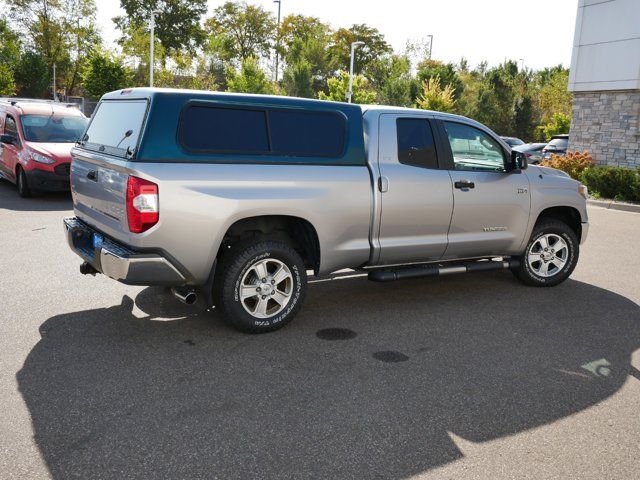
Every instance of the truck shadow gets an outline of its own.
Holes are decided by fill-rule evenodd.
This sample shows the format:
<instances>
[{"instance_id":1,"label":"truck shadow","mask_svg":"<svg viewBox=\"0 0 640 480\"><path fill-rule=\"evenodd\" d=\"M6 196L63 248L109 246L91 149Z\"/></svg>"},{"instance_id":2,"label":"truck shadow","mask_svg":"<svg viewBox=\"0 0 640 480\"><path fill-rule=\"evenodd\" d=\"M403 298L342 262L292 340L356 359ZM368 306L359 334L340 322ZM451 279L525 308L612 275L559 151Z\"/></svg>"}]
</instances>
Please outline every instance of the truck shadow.
<instances>
[{"instance_id":1,"label":"truck shadow","mask_svg":"<svg viewBox=\"0 0 640 480\"><path fill-rule=\"evenodd\" d=\"M488 273L448 280L429 280L380 285L357 279L313 283L303 311L291 326L269 335L245 336L227 328L209 314L176 303L159 289L144 289L134 301L125 296L120 305L55 316L41 325L41 341L32 349L16 379L31 414L36 441L54 478L178 478L405 478L457 459L463 455L449 433L473 442L483 442L537 427L582 411L614 394L634 371L630 363L631 353L640 347L640 306L615 293L573 280L553 289L531 289L518 285L505 273ZM341 328L344 334L326 334L329 327Z\"/></svg>"}]
</instances>

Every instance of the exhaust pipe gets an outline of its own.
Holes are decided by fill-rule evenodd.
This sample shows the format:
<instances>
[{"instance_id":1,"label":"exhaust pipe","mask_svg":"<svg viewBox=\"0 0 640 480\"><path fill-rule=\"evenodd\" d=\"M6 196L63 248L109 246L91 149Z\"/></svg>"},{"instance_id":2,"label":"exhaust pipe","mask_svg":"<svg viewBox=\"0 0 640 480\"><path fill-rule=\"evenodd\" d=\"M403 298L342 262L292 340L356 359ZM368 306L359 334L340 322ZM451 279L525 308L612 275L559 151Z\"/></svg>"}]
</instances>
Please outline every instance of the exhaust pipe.
<instances>
[{"instance_id":1,"label":"exhaust pipe","mask_svg":"<svg viewBox=\"0 0 640 480\"><path fill-rule=\"evenodd\" d=\"M173 287L171 290L174 296L183 303L187 305L192 305L196 303L197 299L197 295L196 291L192 288L188 287Z\"/></svg>"}]
</instances>

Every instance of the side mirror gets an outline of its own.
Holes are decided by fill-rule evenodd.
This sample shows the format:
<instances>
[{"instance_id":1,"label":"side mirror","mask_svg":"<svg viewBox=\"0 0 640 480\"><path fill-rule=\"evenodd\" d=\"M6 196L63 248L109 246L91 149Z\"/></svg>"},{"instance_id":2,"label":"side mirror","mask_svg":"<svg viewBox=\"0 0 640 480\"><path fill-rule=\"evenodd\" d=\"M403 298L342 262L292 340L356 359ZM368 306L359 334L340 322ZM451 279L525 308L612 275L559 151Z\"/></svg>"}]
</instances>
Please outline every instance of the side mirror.
<instances>
[{"instance_id":1,"label":"side mirror","mask_svg":"<svg viewBox=\"0 0 640 480\"><path fill-rule=\"evenodd\" d=\"M524 170L528 167L528 163L526 155L524 153L513 150L510 158L506 169L508 172Z\"/></svg>"},{"instance_id":2,"label":"side mirror","mask_svg":"<svg viewBox=\"0 0 640 480\"><path fill-rule=\"evenodd\" d=\"M14 137L11 135L7 134L3 134L1 135L0 136L0 143L6 144L15 145L16 142Z\"/></svg>"}]
</instances>

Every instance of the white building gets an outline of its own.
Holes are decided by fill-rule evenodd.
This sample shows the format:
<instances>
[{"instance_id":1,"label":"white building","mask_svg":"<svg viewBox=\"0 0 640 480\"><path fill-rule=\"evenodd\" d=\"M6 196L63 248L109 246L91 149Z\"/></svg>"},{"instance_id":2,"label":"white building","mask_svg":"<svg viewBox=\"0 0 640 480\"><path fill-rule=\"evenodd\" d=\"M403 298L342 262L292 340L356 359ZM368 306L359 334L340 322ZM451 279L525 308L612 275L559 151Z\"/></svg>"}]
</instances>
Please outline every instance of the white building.
<instances>
[{"instance_id":1,"label":"white building","mask_svg":"<svg viewBox=\"0 0 640 480\"><path fill-rule=\"evenodd\" d=\"M640 166L640 0L579 0L569 81L569 88L573 93L573 115L569 142L570 150L579 151L588 150L598 163L627 166Z\"/></svg>"}]
</instances>

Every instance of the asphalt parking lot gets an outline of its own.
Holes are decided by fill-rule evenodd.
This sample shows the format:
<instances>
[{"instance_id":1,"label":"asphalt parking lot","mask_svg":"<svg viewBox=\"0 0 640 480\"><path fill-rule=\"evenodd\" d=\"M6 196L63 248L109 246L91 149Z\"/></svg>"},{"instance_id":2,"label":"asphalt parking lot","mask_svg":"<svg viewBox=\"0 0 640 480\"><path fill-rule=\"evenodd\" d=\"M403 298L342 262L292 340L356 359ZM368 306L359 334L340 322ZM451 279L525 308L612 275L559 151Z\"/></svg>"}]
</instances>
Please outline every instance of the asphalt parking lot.
<instances>
[{"instance_id":1,"label":"asphalt parking lot","mask_svg":"<svg viewBox=\"0 0 640 480\"><path fill-rule=\"evenodd\" d=\"M107 279L79 275L79 260L64 243L61 219L70 213L70 198L64 194L21 200L11 185L0 180L0 478L508 478L637 478L640 473L640 214L590 208L591 234L572 279L554 289L535 289L522 286L506 271L380 285L356 278L313 283L301 314L289 327L269 335L249 336L227 329L213 313L178 303L164 289L128 287Z\"/></svg>"}]
</instances>

